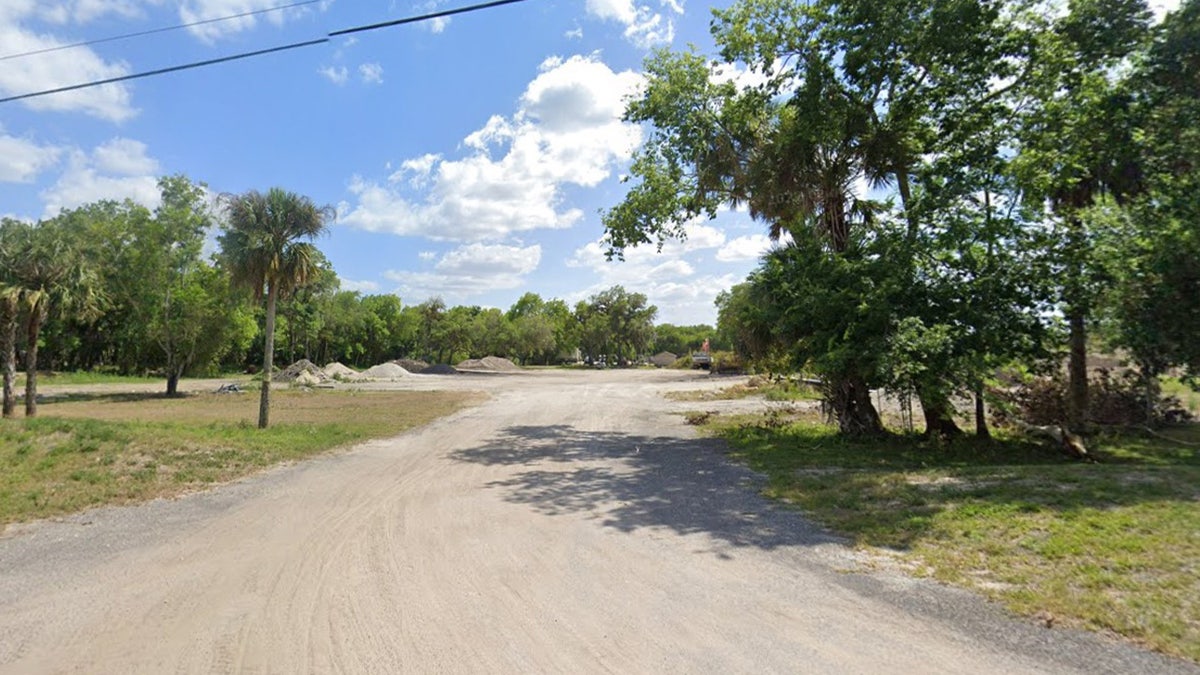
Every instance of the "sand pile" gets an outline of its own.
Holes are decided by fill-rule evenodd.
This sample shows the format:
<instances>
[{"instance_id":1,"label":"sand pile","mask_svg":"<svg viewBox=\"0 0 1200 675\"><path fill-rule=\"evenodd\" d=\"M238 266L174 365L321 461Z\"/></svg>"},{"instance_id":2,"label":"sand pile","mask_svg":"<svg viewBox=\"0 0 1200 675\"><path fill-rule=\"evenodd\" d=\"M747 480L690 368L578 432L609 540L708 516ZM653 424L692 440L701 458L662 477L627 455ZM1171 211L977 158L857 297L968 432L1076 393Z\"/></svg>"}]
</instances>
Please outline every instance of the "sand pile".
<instances>
[{"instance_id":1,"label":"sand pile","mask_svg":"<svg viewBox=\"0 0 1200 675\"><path fill-rule=\"evenodd\" d=\"M328 377L334 379L351 381L359 378L359 372L339 362L332 362L323 367L322 372Z\"/></svg>"},{"instance_id":2,"label":"sand pile","mask_svg":"<svg viewBox=\"0 0 1200 675\"><path fill-rule=\"evenodd\" d=\"M311 374L317 383L323 382L329 379L323 371L307 359L300 359L283 370L277 373L272 377L272 381L279 382L293 382L304 373Z\"/></svg>"},{"instance_id":3,"label":"sand pile","mask_svg":"<svg viewBox=\"0 0 1200 675\"><path fill-rule=\"evenodd\" d=\"M477 370L497 372L515 372L521 370L516 364L505 358L493 356L488 356L481 359L469 359L458 364L456 369L463 370Z\"/></svg>"},{"instance_id":4,"label":"sand pile","mask_svg":"<svg viewBox=\"0 0 1200 675\"><path fill-rule=\"evenodd\" d=\"M421 374L430 375L449 375L458 374L458 370L452 366L445 364L436 364L427 367L421 371Z\"/></svg>"},{"instance_id":5,"label":"sand pile","mask_svg":"<svg viewBox=\"0 0 1200 675\"><path fill-rule=\"evenodd\" d=\"M391 362L399 365L405 369L410 373L422 373L431 366L423 361L411 359L397 359Z\"/></svg>"},{"instance_id":6,"label":"sand pile","mask_svg":"<svg viewBox=\"0 0 1200 675\"><path fill-rule=\"evenodd\" d=\"M371 367L360 374L361 377L377 380L390 380L397 379L411 374L404 368L396 363L388 362Z\"/></svg>"}]
</instances>

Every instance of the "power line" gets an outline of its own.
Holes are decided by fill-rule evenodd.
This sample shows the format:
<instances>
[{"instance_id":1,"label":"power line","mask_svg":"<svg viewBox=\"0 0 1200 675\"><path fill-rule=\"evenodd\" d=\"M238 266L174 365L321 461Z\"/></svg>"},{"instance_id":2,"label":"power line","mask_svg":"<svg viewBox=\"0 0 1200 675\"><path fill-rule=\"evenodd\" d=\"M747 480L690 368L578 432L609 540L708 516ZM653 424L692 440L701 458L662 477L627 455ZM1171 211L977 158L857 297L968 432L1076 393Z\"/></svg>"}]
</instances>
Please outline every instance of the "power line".
<instances>
[{"instance_id":1,"label":"power line","mask_svg":"<svg viewBox=\"0 0 1200 675\"><path fill-rule=\"evenodd\" d=\"M328 34L329 37L333 37L411 23L463 13L466 13L489 8L521 2L526 0L494 0L494 1L421 15L384 22L335 31Z\"/></svg>"},{"instance_id":2,"label":"power line","mask_svg":"<svg viewBox=\"0 0 1200 675\"><path fill-rule=\"evenodd\" d=\"M95 39L19 53L0 56L0 61L108 42L127 39L214 23L313 4L322 0L303 0L303 1L214 18L131 33Z\"/></svg>"},{"instance_id":3,"label":"power line","mask_svg":"<svg viewBox=\"0 0 1200 675\"><path fill-rule=\"evenodd\" d=\"M390 21L345 29L329 33L323 38L212 59L187 63L175 66L110 78L1 98L0 104L9 102L137 79L206 66L330 42L332 37L373 30L469 12L526 1L527 0L496 0L489 2Z\"/></svg>"},{"instance_id":4,"label":"power line","mask_svg":"<svg viewBox=\"0 0 1200 675\"><path fill-rule=\"evenodd\" d=\"M301 42L250 52L242 53L219 58L195 62L149 71L61 87L13 96L0 98L0 104L13 101L114 83L195 68L277 52L330 42L328 37L319 39Z\"/></svg>"}]
</instances>

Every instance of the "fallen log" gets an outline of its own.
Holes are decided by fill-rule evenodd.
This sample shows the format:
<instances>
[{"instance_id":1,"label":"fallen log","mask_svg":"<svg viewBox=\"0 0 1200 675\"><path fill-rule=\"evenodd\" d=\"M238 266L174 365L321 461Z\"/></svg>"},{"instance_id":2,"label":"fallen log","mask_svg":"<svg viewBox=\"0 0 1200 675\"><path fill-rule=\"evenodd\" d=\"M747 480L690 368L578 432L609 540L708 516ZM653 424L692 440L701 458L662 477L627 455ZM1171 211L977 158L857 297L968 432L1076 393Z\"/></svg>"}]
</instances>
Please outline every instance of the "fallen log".
<instances>
[{"instance_id":1,"label":"fallen log","mask_svg":"<svg viewBox=\"0 0 1200 675\"><path fill-rule=\"evenodd\" d=\"M1019 420L1014 420L1016 428L1027 435L1042 437L1052 440L1062 452L1074 459L1090 462L1098 461L1089 452L1081 437L1058 425L1032 425Z\"/></svg>"}]
</instances>

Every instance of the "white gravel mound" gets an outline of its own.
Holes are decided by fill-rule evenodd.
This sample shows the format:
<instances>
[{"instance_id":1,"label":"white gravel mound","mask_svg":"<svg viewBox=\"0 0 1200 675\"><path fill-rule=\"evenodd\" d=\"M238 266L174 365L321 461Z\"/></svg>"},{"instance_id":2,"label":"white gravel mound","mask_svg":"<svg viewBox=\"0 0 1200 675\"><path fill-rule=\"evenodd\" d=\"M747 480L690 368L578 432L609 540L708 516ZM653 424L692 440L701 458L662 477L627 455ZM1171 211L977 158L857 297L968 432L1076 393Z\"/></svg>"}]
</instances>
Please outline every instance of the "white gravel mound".
<instances>
[{"instance_id":1,"label":"white gravel mound","mask_svg":"<svg viewBox=\"0 0 1200 675\"><path fill-rule=\"evenodd\" d=\"M336 379L352 380L358 377L359 372L339 362L331 362L322 369L323 373L328 377Z\"/></svg>"},{"instance_id":2,"label":"white gravel mound","mask_svg":"<svg viewBox=\"0 0 1200 675\"><path fill-rule=\"evenodd\" d=\"M493 356L487 356L481 359L469 359L460 363L455 367L459 370L467 370L501 372L516 372L520 370L519 366L510 360L505 358Z\"/></svg>"},{"instance_id":3,"label":"white gravel mound","mask_svg":"<svg viewBox=\"0 0 1200 675\"><path fill-rule=\"evenodd\" d=\"M392 380L401 378L405 376L410 375L409 371L395 363L387 362L372 367L362 372L359 377L377 380Z\"/></svg>"}]
</instances>

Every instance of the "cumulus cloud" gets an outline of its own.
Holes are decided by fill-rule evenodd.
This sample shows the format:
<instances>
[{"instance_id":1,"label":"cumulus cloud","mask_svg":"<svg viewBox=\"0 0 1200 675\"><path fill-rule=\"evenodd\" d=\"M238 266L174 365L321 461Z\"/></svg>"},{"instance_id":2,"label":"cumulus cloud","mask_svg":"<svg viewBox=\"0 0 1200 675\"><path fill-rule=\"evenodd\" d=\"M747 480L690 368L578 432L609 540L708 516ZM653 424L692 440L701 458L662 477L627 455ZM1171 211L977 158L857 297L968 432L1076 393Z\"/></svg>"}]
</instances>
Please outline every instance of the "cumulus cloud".
<instances>
[{"instance_id":1,"label":"cumulus cloud","mask_svg":"<svg viewBox=\"0 0 1200 675\"><path fill-rule=\"evenodd\" d=\"M380 284L374 281L367 280L357 281L347 279L339 277L339 282L341 290L353 291L367 294L376 293L380 288Z\"/></svg>"},{"instance_id":2,"label":"cumulus cloud","mask_svg":"<svg viewBox=\"0 0 1200 675\"><path fill-rule=\"evenodd\" d=\"M565 263L568 267L586 270L598 281L568 298L572 302L582 300L615 284L646 294L650 303L659 307L659 320L668 323L695 323L698 319L711 324L716 319L714 302L717 295L743 280L761 253L771 246L770 238L759 234L729 238L722 229L702 217L684 224L686 239L666 241L660 252L654 243L626 249L624 262L606 260L603 241L593 241L575 250ZM712 262L722 263L714 268Z\"/></svg>"},{"instance_id":3,"label":"cumulus cloud","mask_svg":"<svg viewBox=\"0 0 1200 675\"><path fill-rule=\"evenodd\" d=\"M425 155L403 161L400 169L382 183L354 176L348 186L356 202L340 204L340 222L359 229L466 242L497 240L520 231L569 228L584 216L580 210L562 206L564 186L592 187L609 176L616 165L629 159L642 137L639 127L621 122L625 97L641 84L641 76L629 71L615 73L595 56L577 56L567 59L548 59L520 99L518 110L512 117L495 116L463 140L464 157L450 160L439 155Z\"/></svg>"},{"instance_id":4,"label":"cumulus cloud","mask_svg":"<svg viewBox=\"0 0 1200 675\"><path fill-rule=\"evenodd\" d=\"M71 151L66 168L55 183L41 193L45 208L45 216L50 217L65 209L73 208L83 204L104 199L121 200L127 198L151 208L158 207L160 196L157 182L160 169L158 162L149 156L143 143L126 138L115 138L88 152L77 149Z\"/></svg>"},{"instance_id":5,"label":"cumulus cloud","mask_svg":"<svg viewBox=\"0 0 1200 675\"><path fill-rule=\"evenodd\" d=\"M387 271L384 276L399 284L398 292L404 297L442 297L448 301L459 301L484 292L517 288L523 285L526 277L536 269L540 263L542 252L540 245L527 246L489 245L476 243L459 247L446 253L427 271ZM430 260L435 257L421 253L422 260Z\"/></svg>"},{"instance_id":6,"label":"cumulus cloud","mask_svg":"<svg viewBox=\"0 0 1200 675\"><path fill-rule=\"evenodd\" d=\"M348 69L344 66L325 66L316 71L335 85L343 85L347 82L349 75Z\"/></svg>"},{"instance_id":7,"label":"cumulus cloud","mask_svg":"<svg viewBox=\"0 0 1200 675\"><path fill-rule=\"evenodd\" d=\"M142 15L141 3L136 0L68 0L55 3L44 3L39 8L38 17L49 22L64 24L69 23L85 23L109 14L128 19L138 17Z\"/></svg>"},{"instance_id":8,"label":"cumulus cloud","mask_svg":"<svg viewBox=\"0 0 1200 675\"><path fill-rule=\"evenodd\" d=\"M19 183L31 182L38 174L57 164L63 152L62 148L46 145L40 145L33 141L0 133L0 182Z\"/></svg>"},{"instance_id":9,"label":"cumulus cloud","mask_svg":"<svg viewBox=\"0 0 1200 675\"><path fill-rule=\"evenodd\" d=\"M682 4L671 0L665 0L659 3L658 10L646 5L638 5L632 0L587 0L586 7L588 14L602 20L618 22L624 26L624 37L633 44L643 49L672 42L674 35L673 15L683 14Z\"/></svg>"},{"instance_id":10,"label":"cumulus cloud","mask_svg":"<svg viewBox=\"0 0 1200 675\"><path fill-rule=\"evenodd\" d=\"M365 63L358 66L359 74L363 82L369 84L379 84L383 82L383 69L381 65L377 63Z\"/></svg>"},{"instance_id":11,"label":"cumulus cloud","mask_svg":"<svg viewBox=\"0 0 1200 675\"><path fill-rule=\"evenodd\" d=\"M0 68L0 94L19 95L97 80L108 79L128 74L131 70L122 62L107 62L89 48L80 47L68 50L50 51L38 54L36 58L28 57L7 59ZM133 117L137 111L131 106L129 89L121 84L108 84L95 87L25 99L21 102L31 109L40 110L82 112L98 118L119 122ZM35 32L20 22L34 17L35 3L17 0L11 5L4 1L0 11L0 55L10 55L59 47L69 43L42 31Z\"/></svg>"},{"instance_id":12,"label":"cumulus cloud","mask_svg":"<svg viewBox=\"0 0 1200 675\"><path fill-rule=\"evenodd\" d=\"M735 238L729 241L716 252L716 260L723 262L736 262L758 260L775 245L766 234L754 234Z\"/></svg>"},{"instance_id":13,"label":"cumulus cloud","mask_svg":"<svg viewBox=\"0 0 1200 675\"><path fill-rule=\"evenodd\" d=\"M312 6L293 7L274 11L264 11L280 6L279 0L185 0L180 3L178 12L181 23L192 24L199 22L209 22L191 26L186 30L204 43L212 43L222 38L253 29L262 21L279 26L290 20L307 14ZM319 12L325 10L330 3L322 2L315 5ZM219 21L211 21L220 17L238 17Z\"/></svg>"}]
</instances>

